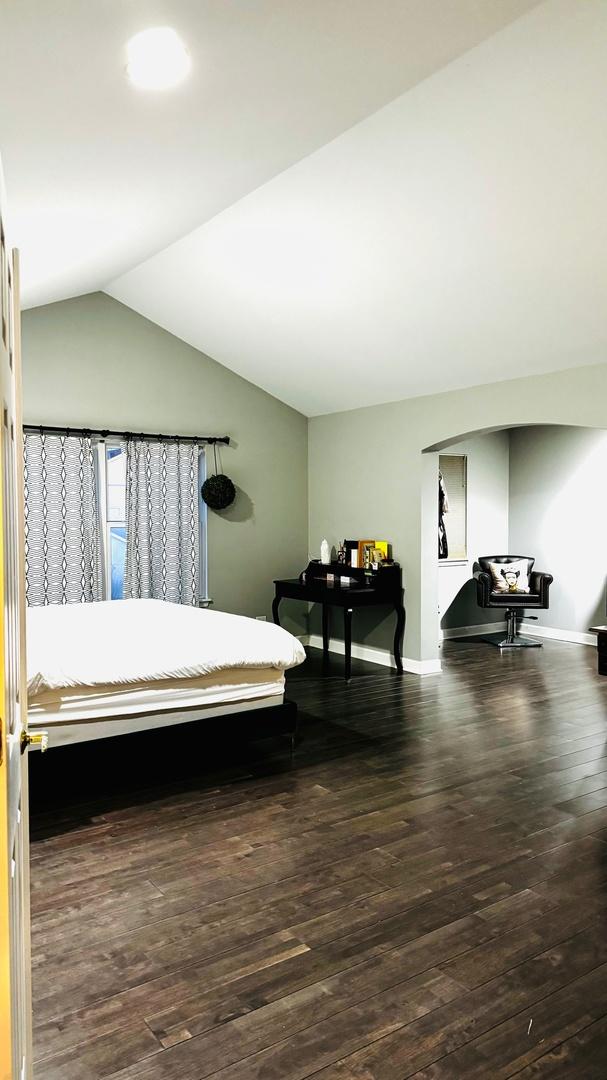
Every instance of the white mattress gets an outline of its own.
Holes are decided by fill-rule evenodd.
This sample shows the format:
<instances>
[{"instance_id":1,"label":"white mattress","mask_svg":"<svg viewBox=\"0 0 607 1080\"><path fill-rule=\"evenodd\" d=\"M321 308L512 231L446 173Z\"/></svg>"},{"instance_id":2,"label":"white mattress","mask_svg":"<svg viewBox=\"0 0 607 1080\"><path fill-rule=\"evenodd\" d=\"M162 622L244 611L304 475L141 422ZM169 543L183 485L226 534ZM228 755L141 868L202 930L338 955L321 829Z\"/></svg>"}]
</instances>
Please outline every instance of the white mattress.
<instances>
[{"instance_id":1,"label":"white mattress","mask_svg":"<svg viewBox=\"0 0 607 1080\"><path fill-rule=\"evenodd\" d=\"M27 609L27 640L28 697L34 703L41 693L72 688L119 687L216 675L223 671L273 669L281 673L305 660L305 652L297 639L280 627L253 619L153 600L123 600L87 604L55 605Z\"/></svg>"},{"instance_id":2,"label":"white mattress","mask_svg":"<svg viewBox=\"0 0 607 1080\"><path fill-rule=\"evenodd\" d=\"M41 692L30 701L28 712L30 727L105 719L114 719L162 712L209 708L215 705L244 703L265 699L266 703L281 701L284 693L284 673L274 668L254 670L237 669L195 679L169 680L118 687L110 685L87 688L83 687Z\"/></svg>"},{"instance_id":3,"label":"white mattress","mask_svg":"<svg viewBox=\"0 0 607 1080\"><path fill-rule=\"evenodd\" d=\"M131 600L29 608L27 615L28 712L31 726L95 725L94 721L117 721L146 717L160 724L162 716L187 719L190 713L231 706L280 703L284 695L284 671L302 662L306 655L299 641L280 627L248 618L149 600Z\"/></svg>"}]
</instances>

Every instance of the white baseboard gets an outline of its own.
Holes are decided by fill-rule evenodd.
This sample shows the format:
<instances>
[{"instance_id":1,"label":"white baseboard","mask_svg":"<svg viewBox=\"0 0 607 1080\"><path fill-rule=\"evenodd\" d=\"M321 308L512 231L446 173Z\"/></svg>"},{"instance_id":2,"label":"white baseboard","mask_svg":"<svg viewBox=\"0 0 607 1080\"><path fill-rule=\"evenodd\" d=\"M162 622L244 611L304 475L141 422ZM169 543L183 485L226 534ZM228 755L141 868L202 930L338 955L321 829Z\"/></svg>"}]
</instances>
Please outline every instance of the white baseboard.
<instances>
[{"instance_id":1,"label":"white baseboard","mask_svg":"<svg viewBox=\"0 0 607 1080\"><path fill-rule=\"evenodd\" d=\"M389 650L352 643L351 654L354 658L388 667L395 667L394 657ZM403 657L402 662L404 670L421 676L439 673L442 669L440 659L419 661L411 658ZM323 644L321 635L312 634L300 636L302 644L321 649ZM329 651L336 654L344 655L345 649L344 642L338 639L330 640Z\"/></svg>"},{"instance_id":2,"label":"white baseboard","mask_svg":"<svg viewBox=\"0 0 607 1080\"><path fill-rule=\"evenodd\" d=\"M597 647L596 635L541 626L524 620L519 625L521 631L531 636ZM441 640L447 640L460 637L471 637L507 631L505 621L487 623L441 630ZM352 643L351 653L354 658L388 667L395 667L394 657L389 650ZM440 659L420 661L403 656L402 660L404 671L422 676L440 673L442 668ZM302 644L315 648L322 649L322 636L315 634L297 635ZM345 649L344 642L338 639L330 641L329 652L344 656Z\"/></svg>"},{"instance_id":3,"label":"white baseboard","mask_svg":"<svg viewBox=\"0 0 607 1080\"><path fill-rule=\"evenodd\" d=\"M520 627L527 635L573 643L593 646L597 647L597 635L584 632L580 632L556 628L546 627L524 620L520 623Z\"/></svg>"},{"instance_id":4,"label":"white baseboard","mask_svg":"<svg viewBox=\"0 0 607 1080\"><path fill-rule=\"evenodd\" d=\"M519 624L519 629L524 633L531 636L579 644L588 645L596 647L597 643L596 635L588 633L560 629L542 626L532 621L522 620ZM446 640L459 637L470 637L502 632L506 630L506 622L489 623L441 630L442 640Z\"/></svg>"},{"instance_id":5,"label":"white baseboard","mask_svg":"<svg viewBox=\"0 0 607 1080\"><path fill-rule=\"evenodd\" d=\"M501 632L506 630L506 625L505 621L498 621L489 623L445 629L441 630L441 640L446 640L459 637L477 636L482 635Z\"/></svg>"}]
</instances>

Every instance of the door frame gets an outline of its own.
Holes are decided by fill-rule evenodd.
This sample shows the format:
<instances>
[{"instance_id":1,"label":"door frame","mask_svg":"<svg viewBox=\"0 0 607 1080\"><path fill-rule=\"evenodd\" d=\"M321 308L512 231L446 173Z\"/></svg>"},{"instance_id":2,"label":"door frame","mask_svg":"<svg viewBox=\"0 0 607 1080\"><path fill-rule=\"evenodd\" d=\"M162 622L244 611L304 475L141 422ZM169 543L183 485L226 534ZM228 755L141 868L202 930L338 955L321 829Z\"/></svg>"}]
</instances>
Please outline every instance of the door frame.
<instances>
[{"instance_id":1,"label":"door frame","mask_svg":"<svg viewBox=\"0 0 607 1080\"><path fill-rule=\"evenodd\" d=\"M29 1080L32 1075L32 1040L29 846L27 757L22 751L27 745L27 683L25 657L25 578L23 460L23 443L21 397L21 350L18 252L9 248L3 213L6 204L0 172L0 225L2 234L0 260L0 895L0 1080Z\"/></svg>"}]
</instances>

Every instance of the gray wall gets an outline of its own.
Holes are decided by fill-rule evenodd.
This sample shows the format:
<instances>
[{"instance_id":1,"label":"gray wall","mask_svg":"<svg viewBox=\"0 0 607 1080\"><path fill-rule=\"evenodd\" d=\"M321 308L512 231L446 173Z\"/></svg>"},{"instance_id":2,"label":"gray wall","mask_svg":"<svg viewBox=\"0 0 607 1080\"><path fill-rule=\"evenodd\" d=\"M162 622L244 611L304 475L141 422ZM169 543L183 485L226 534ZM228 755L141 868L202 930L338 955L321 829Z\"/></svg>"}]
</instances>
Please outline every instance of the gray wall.
<instances>
[{"instance_id":1,"label":"gray wall","mask_svg":"<svg viewBox=\"0 0 607 1080\"><path fill-rule=\"evenodd\" d=\"M436 527L432 541L437 570L438 590L436 628L436 642L442 638L441 631L499 621L504 614L477 607L475 584L472 579L473 565L478 555L507 552L508 543L509 432L501 431L483 435L450 445L441 451L447 454L466 455L467 462L467 560L438 561ZM356 641L377 646L380 634L385 649L389 647L394 628L394 614L386 609L372 609L368 612L357 612L354 617L353 631ZM334 612L331 625L332 638L343 639L342 619ZM321 634L320 610L314 608L310 616L310 631ZM380 532L372 530L364 535L380 537ZM449 536L449 518L447 514L446 527Z\"/></svg>"},{"instance_id":2,"label":"gray wall","mask_svg":"<svg viewBox=\"0 0 607 1080\"><path fill-rule=\"evenodd\" d=\"M403 563L407 609L405 655L415 660L437 660L438 652L436 628L438 599L436 552L436 477L438 449L476 433L529 424L562 424L607 428L607 363L590 366L376 406L312 418L309 431L310 550L317 551L324 535L333 543L341 537L375 535L393 541L395 557ZM366 633L365 642L389 649L391 623L387 618Z\"/></svg>"},{"instance_id":3,"label":"gray wall","mask_svg":"<svg viewBox=\"0 0 607 1080\"><path fill-rule=\"evenodd\" d=\"M305 467L307 422L304 417L104 294L93 294L23 313L24 401L25 421L179 431L186 433L228 432L236 443L223 453L223 464L241 490L236 505L223 516L209 514L209 589L219 608L253 615L269 613L273 577L298 573L325 534L332 544L344 537L373 535L391 540L403 566L407 609L406 655L417 660L437 658L438 570L436 556L436 478L439 449L495 429L540 424L607 428L607 367L606 363L313 418L309 423L309 518ZM380 611L369 624L360 623L354 638L382 648L390 648L393 620Z\"/></svg>"},{"instance_id":4,"label":"gray wall","mask_svg":"<svg viewBox=\"0 0 607 1080\"><path fill-rule=\"evenodd\" d=\"M586 633L590 625L606 622L605 585L607 570L607 432L582 428L549 426L526 428L512 431L510 441L510 548L514 551L535 556L537 569L549 571L554 575L549 611L538 613L540 625Z\"/></svg>"},{"instance_id":5,"label":"gray wall","mask_svg":"<svg viewBox=\"0 0 607 1080\"><path fill-rule=\"evenodd\" d=\"M307 561L307 418L103 293L96 293L23 312L23 389L25 422L76 425L189 434L230 434L234 444L221 450L222 465L238 488L237 500L227 512L208 514L209 593L219 609L253 616L270 613L273 578L298 574ZM303 614L285 605L285 625L294 631L306 629Z\"/></svg>"}]
</instances>

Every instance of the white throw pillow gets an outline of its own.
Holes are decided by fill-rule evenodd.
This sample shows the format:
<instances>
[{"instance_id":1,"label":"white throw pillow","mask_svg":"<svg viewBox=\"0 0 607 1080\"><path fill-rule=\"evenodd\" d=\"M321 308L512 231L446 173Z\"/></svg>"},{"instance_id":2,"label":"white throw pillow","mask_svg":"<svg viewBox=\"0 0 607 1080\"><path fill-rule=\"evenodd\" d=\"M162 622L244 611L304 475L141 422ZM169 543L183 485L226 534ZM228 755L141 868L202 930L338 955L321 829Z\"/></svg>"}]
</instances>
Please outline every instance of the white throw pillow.
<instances>
[{"instance_id":1,"label":"white throw pillow","mask_svg":"<svg viewBox=\"0 0 607 1080\"><path fill-rule=\"evenodd\" d=\"M528 564L527 559L505 563L489 562L490 571L493 581L493 590L502 593L530 593L529 578L527 571Z\"/></svg>"}]
</instances>

